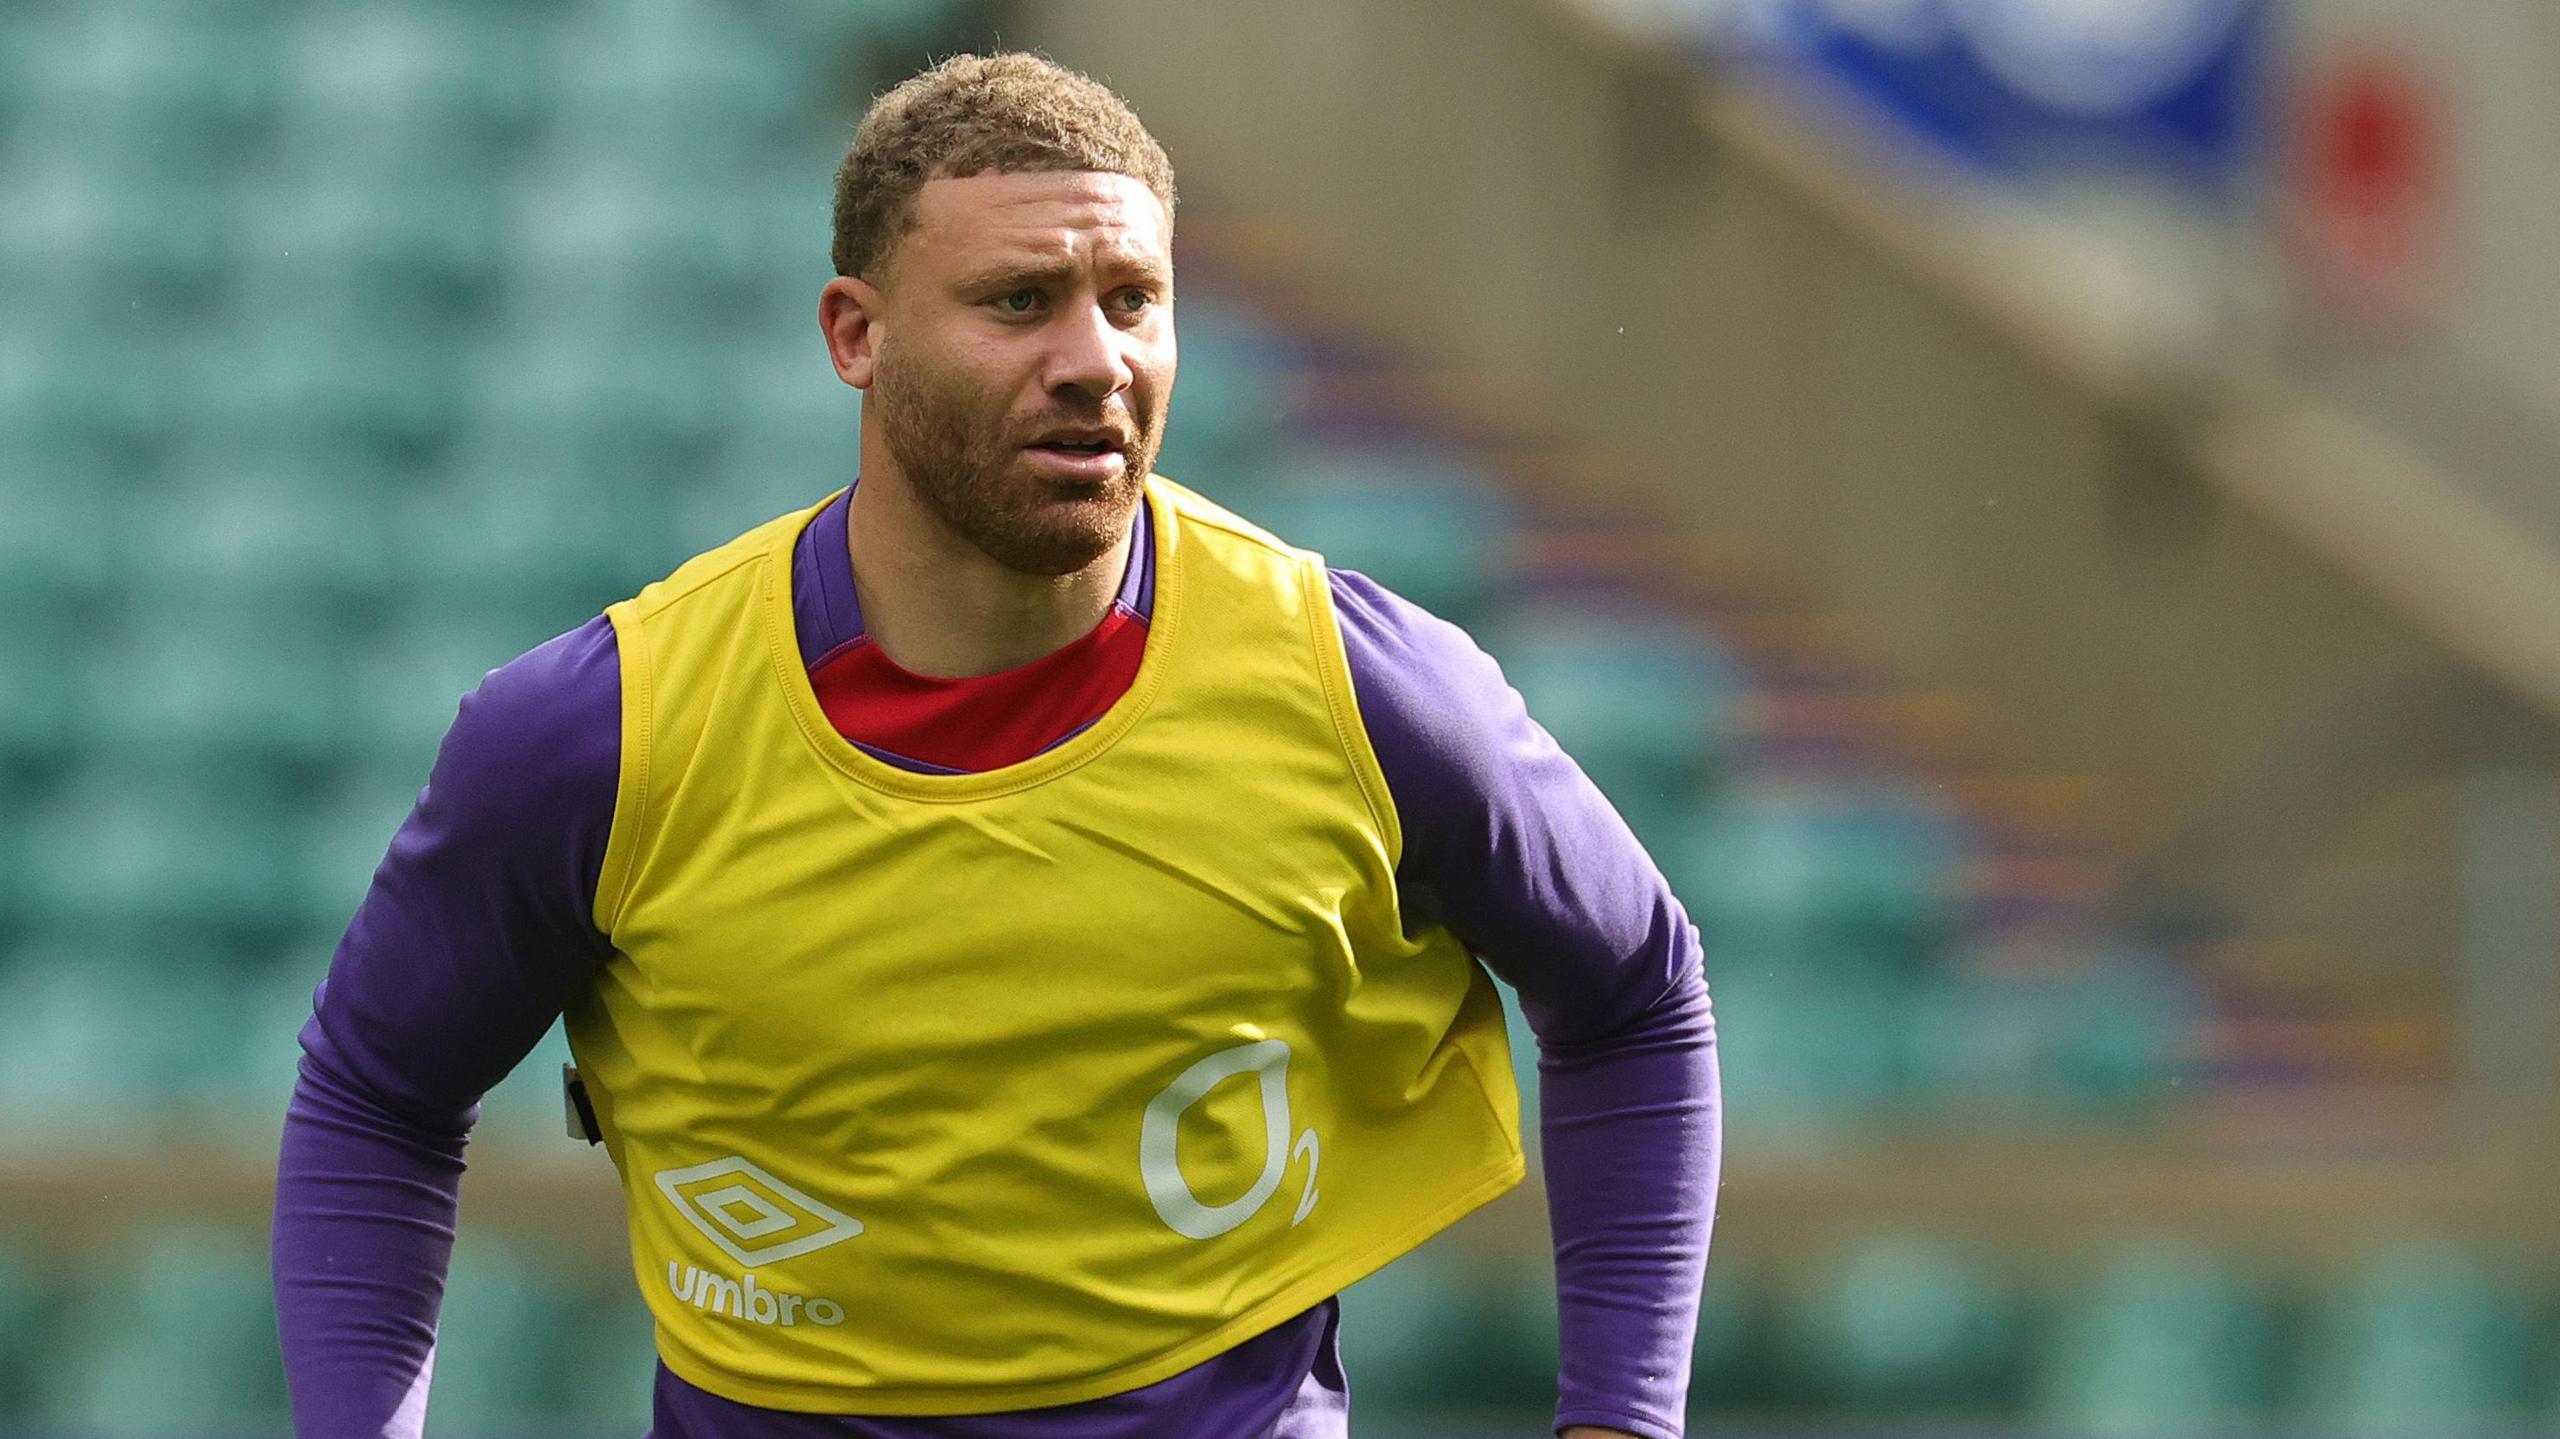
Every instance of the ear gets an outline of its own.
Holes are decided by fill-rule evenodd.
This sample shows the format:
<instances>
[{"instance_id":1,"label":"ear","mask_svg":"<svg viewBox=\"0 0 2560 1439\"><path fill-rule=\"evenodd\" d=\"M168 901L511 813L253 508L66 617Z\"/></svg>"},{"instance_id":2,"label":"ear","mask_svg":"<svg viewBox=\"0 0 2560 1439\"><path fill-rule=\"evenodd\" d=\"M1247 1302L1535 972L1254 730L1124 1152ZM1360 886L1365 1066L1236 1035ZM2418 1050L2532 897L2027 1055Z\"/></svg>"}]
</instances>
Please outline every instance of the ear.
<instances>
[{"instance_id":1,"label":"ear","mask_svg":"<svg viewBox=\"0 0 2560 1439\"><path fill-rule=\"evenodd\" d=\"M846 385L866 391L873 381L877 323L883 313L881 293L859 277L839 276L829 281L822 291L819 316L836 372Z\"/></svg>"}]
</instances>

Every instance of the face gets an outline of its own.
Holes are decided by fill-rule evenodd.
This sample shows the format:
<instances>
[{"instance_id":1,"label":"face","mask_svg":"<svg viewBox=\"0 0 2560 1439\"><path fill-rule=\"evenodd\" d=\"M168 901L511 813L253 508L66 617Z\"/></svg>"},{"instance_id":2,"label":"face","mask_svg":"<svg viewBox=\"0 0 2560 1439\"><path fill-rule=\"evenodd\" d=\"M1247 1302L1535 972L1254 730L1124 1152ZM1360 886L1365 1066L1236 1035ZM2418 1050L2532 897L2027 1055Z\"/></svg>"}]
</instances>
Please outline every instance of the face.
<instances>
[{"instance_id":1,"label":"face","mask_svg":"<svg viewBox=\"0 0 2560 1439\"><path fill-rule=\"evenodd\" d=\"M948 527L1009 569L1060 576L1092 565L1125 534L1160 442L1176 366L1168 213L1144 183L1108 172L1001 173L928 181L917 196L914 228L896 242L877 287L854 277L834 281L863 314L848 336L842 306L831 306L827 319L841 375L866 391L865 422L878 424L889 454L918 498Z\"/></svg>"}]
</instances>

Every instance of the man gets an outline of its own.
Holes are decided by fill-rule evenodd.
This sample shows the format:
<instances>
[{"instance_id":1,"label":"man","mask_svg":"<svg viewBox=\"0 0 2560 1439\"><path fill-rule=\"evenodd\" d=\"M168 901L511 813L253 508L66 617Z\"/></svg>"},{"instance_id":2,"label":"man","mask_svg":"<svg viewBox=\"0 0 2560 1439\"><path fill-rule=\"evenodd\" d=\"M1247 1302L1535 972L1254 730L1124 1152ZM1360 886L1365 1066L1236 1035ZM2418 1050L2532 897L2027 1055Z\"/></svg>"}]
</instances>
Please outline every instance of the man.
<instances>
[{"instance_id":1,"label":"man","mask_svg":"<svg viewBox=\"0 0 2560 1439\"><path fill-rule=\"evenodd\" d=\"M636 1274L657 1321L656 1436L1022 1439L1343 1435L1348 1419L1333 1295L1515 1182L1523 1168L1498 999L1471 950L1517 987L1542 1047L1545 1149L1562 1314L1560 1433L1677 1439L1714 1190L1718 1120L1712 1030L1694 931L1633 838L1462 632L1151 475L1175 376L1171 170L1156 142L1109 90L1030 55L956 56L879 99L839 173L834 261L819 313L839 377L865 392L855 483L716 549L491 674L464 706L318 991L280 1161L273 1250L282 1335L301 1436L416 1435L421 1424L465 1135L478 1100L564 1012L597 1132L623 1175Z\"/></svg>"}]
</instances>

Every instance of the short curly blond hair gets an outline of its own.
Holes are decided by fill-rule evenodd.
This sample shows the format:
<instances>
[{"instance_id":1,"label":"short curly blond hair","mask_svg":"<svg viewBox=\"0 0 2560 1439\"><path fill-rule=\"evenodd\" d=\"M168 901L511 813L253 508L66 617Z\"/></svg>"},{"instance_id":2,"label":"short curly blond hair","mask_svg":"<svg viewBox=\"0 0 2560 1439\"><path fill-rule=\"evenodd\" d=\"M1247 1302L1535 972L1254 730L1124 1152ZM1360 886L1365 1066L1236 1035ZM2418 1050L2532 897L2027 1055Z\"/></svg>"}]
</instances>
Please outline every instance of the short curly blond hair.
<instances>
[{"instance_id":1,"label":"short curly blond hair","mask_svg":"<svg viewBox=\"0 0 2560 1439\"><path fill-rule=\"evenodd\" d=\"M879 281L894 244L914 227L914 198L928 180L990 173L1084 170L1120 173L1146 184L1172 214L1175 203L1174 175L1166 153L1124 101L1108 87L1034 53L952 56L881 94L866 114L836 174L831 257L837 273Z\"/></svg>"}]
</instances>

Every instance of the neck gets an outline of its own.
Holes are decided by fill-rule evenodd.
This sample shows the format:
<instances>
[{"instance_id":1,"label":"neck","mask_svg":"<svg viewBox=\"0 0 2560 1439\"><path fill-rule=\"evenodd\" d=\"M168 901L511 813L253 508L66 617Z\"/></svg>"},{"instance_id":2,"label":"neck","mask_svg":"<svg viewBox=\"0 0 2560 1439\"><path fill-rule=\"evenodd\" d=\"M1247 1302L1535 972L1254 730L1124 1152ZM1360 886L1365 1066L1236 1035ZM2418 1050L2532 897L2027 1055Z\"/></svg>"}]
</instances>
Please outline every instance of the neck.
<instances>
[{"instance_id":1,"label":"neck","mask_svg":"<svg viewBox=\"0 0 2560 1439\"><path fill-rule=\"evenodd\" d=\"M945 679L993 674L1049 655L1091 632L1109 612L1125 572L1134 526L1090 565L1062 576L1030 575L1005 567L950 529L895 475L867 470L850 497L848 547L865 633L891 660L912 672Z\"/></svg>"}]
</instances>

